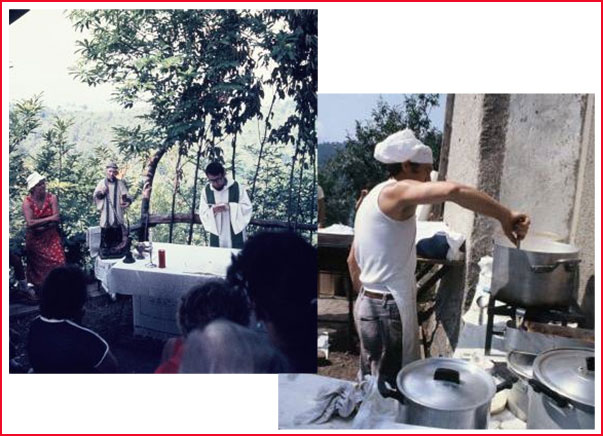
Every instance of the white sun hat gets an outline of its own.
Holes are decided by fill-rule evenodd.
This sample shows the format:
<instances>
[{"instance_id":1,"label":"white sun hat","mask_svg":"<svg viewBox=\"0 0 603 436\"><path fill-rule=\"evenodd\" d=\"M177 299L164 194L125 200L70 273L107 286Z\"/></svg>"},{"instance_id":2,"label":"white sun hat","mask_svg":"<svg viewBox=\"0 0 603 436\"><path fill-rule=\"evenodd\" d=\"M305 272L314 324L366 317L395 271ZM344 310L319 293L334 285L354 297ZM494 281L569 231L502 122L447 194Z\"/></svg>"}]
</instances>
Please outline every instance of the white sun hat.
<instances>
[{"instance_id":1,"label":"white sun hat","mask_svg":"<svg viewBox=\"0 0 603 436\"><path fill-rule=\"evenodd\" d=\"M45 180L45 177L40 174L39 173L34 171L34 172L27 177L27 189L30 190L37 185L40 181Z\"/></svg>"},{"instance_id":2,"label":"white sun hat","mask_svg":"<svg viewBox=\"0 0 603 436\"><path fill-rule=\"evenodd\" d=\"M426 164L433 164L433 157L431 148L427 146L417 139L411 129L406 128L389 136L383 141L377 144L375 148L374 155L375 159L386 164L400 163L408 161L415 163Z\"/></svg>"}]
</instances>

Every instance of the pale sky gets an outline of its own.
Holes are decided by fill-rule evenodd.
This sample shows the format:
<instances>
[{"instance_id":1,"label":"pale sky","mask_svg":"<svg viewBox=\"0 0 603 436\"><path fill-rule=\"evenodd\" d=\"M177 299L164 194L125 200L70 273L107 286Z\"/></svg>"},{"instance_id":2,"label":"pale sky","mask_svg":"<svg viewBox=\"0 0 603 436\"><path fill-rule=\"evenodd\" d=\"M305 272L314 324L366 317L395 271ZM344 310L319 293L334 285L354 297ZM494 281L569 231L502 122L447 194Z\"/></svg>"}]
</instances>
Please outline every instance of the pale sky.
<instances>
[{"instance_id":1,"label":"pale sky","mask_svg":"<svg viewBox=\"0 0 603 436\"><path fill-rule=\"evenodd\" d=\"M345 140L347 133L353 134L355 130L355 121L364 121L370 118L371 112L376 106L377 101L381 98L389 104L402 106L404 94L318 94L318 111L317 130L318 142L341 142ZM442 132L443 128L446 94L440 94L439 107L433 109L430 114L430 118L435 126Z\"/></svg>"},{"instance_id":2,"label":"pale sky","mask_svg":"<svg viewBox=\"0 0 603 436\"><path fill-rule=\"evenodd\" d=\"M85 105L94 110L103 110L107 109L120 110L119 105L110 101L112 86L105 84L93 87L78 81L68 72L68 68L74 64L77 58L75 41L84 37L75 31L63 10L31 10L9 26L9 56L11 68L9 77L10 101L28 98L43 91L43 105L50 107L78 105Z\"/></svg>"}]
</instances>

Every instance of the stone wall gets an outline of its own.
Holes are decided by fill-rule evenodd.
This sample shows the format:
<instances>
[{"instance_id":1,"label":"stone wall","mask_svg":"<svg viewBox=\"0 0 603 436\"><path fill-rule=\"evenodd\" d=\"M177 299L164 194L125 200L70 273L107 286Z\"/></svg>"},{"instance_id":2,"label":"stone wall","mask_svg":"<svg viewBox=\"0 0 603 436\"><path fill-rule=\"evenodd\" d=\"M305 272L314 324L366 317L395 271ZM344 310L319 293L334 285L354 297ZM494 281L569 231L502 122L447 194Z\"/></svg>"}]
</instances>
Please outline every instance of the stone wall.
<instances>
[{"instance_id":1,"label":"stone wall","mask_svg":"<svg viewBox=\"0 0 603 436\"><path fill-rule=\"evenodd\" d=\"M590 95L571 94L551 95L459 95L455 96L447 174L446 179L468 184L485 191L512 209L524 211L532 217L532 232L554 232L565 241L576 244L582 250L581 281L577 300L587 309L593 309L592 292L584 291L594 283L594 174L594 97ZM444 221L454 230L467 236L467 261L465 283L465 307L471 302L479 272L476 262L484 255L491 254L493 236L500 231L500 225L489 218L477 216L449 202L444 209Z\"/></svg>"}]
</instances>

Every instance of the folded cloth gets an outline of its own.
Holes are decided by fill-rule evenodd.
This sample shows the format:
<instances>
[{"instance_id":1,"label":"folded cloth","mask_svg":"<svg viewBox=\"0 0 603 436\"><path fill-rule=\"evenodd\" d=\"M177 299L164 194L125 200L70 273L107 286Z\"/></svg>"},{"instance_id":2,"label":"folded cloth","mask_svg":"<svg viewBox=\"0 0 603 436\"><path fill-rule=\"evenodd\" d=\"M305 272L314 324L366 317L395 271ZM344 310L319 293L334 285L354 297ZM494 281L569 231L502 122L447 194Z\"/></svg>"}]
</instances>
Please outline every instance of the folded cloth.
<instances>
[{"instance_id":1,"label":"folded cloth","mask_svg":"<svg viewBox=\"0 0 603 436\"><path fill-rule=\"evenodd\" d=\"M356 410L367 394L368 384L365 380L361 382L352 384L343 384L335 387L323 388L318 394L316 400L316 405L311 409L301 414L294 418L295 425L319 424L327 423L331 418L338 416L344 418L350 417Z\"/></svg>"},{"instance_id":2,"label":"folded cloth","mask_svg":"<svg viewBox=\"0 0 603 436\"><path fill-rule=\"evenodd\" d=\"M428 238L423 239L417 242L416 246L417 254L418 256L431 259L446 259L447 254L450 247L445 232L437 232L436 234Z\"/></svg>"}]
</instances>

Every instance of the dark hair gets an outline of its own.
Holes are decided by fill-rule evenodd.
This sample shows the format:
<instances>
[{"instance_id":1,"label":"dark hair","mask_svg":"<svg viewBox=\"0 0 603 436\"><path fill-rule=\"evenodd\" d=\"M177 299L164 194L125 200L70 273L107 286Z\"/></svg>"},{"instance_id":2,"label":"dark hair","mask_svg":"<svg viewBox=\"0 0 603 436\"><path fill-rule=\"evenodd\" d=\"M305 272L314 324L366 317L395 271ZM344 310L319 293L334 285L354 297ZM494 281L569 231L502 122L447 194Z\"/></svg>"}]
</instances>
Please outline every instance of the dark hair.
<instances>
[{"instance_id":1,"label":"dark hair","mask_svg":"<svg viewBox=\"0 0 603 436\"><path fill-rule=\"evenodd\" d=\"M388 173L390 177L394 177L403 170L403 167L402 163L394 163L392 164L386 164L386 170ZM412 173L416 173L419 169L421 164L419 163L411 162L409 161L410 168Z\"/></svg>"},{"instance_id":2,"label":"dark hair","mask_svg":"<svg viewBox=\"0 0 603 436\"><path fill-rule=\"evenodd\" d=\"M56 267L49 273L44 282L41 289L40 310L41 315L47 318L56 319L73 319L77 320L82 314L82 310L87 298L87 290L86 277L80 268L72 265Z\"/></svg>"},{"instance_id":3,"label":"dark hair","mask_svg":"<svg viewBox=\"0 0 603 436\"><path fill-rule=\"evenodd\" d=\"M182 298L180 304L178 312L178 322L182 333L185 337L196 328L202 328L212 321L221 318L226 319L241 325L247 326L249 322L250 311L249 304L246 294L242 290L230 287L224 280L216 279L194 287L189 290Z\"/></svg>"},{"instance_id":4,"label":"dark hair","mask_svg":"<svg viewBox=\"0 0 603 436\"><path fill-rule=\"evenodd\" d=\"M234 258L227 272L227 279L233 286L245 289L254 304L258 318L272 323L283 352L289 359L296 372L316 372L316 327L317 315L316 311L317 285L317 254L315 249L299 235L291 232L265 232L257 234L248 240L240 254Z\"/></svg>"},{"instance_id":5,"label":"dark hair","mask_svg":"<svg viewBox=\"0 0 603 436\"><path fill-rule=\"evenodd\" d=\"M225 169L219 162L215 161L213 162L212 162L206 167L205 172L206 174L217 175L221 175L225 174Z\"/></svg>"},{"instance_id":6,"label":"dark hair","mask_svg":"<svg viewBox=\"0 0 603 436\"><path fill-rule=\"evenodd\" d=\"M402 164L400 163L395 163L391 164L386 164L385 166L388 173L390 177L395 177L401 170L402 172Z\"/></svg>"}]
</instances>

